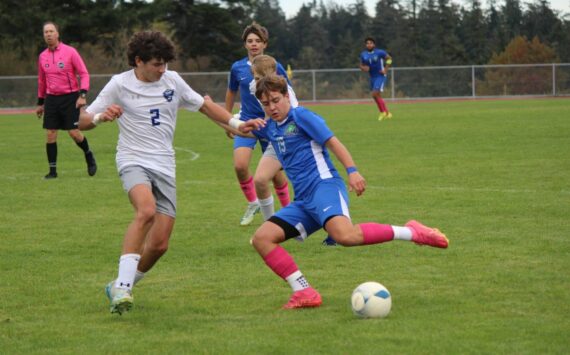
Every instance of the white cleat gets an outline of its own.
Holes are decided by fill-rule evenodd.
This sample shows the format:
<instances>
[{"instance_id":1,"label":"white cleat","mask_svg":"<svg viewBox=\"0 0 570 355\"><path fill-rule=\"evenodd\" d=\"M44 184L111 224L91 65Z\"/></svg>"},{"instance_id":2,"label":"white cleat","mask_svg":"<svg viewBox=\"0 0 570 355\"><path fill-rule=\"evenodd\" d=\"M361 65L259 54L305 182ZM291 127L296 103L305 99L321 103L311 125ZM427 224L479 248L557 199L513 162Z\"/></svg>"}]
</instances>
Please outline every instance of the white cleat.
<instances>
[{"instance_id":1,"label":"white cleat","mask_svg":"<svg viewBox=\"0 0 570 355\"><path fill-rule=\"evenodd\" d=\"M259 213L260 209L260 205L258 204L249 204L240 222L240 226L245 226L250 225L253 221L255 214Z\"/></svg>"},{"instance_id":2,"label":"white cleat","mask_svg":"<svg viewBox=\"0 0 570 355\"><path fill-rule=\"evenodd\" d=\"M111 313L119 313L119 316L131 309L133 305L133 298L131 290L119 289L115 288L115 294L111 301L110 310Z\"/></svg>"}]
</instances>

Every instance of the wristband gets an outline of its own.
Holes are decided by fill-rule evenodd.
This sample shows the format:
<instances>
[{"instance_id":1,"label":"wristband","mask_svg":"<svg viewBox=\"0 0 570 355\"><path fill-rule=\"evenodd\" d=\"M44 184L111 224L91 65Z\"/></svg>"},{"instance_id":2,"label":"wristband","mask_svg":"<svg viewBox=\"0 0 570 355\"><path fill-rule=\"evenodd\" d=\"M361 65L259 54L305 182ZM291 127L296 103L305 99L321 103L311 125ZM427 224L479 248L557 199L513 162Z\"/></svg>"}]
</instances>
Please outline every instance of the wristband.
<instances>
[{"instance_id":1,"label":"wristband","mask_svg":"<svg viewBox=\"0 0 570 355\"><path fill-rule=\"evenodd\" d=\"M391 65L392 63L392 59L388 59L386 62L386 64Z\"/></svg>"},{"instance_id":2,"label":"wristband","mask_svg":"<svg viewBox=\"0 0 570 355\"><path fill-rule=\"evenodd\" d=\"M351 175L350 174L358 171L356 167L355 166L351 166L346 168L347 175Z\"/></svg>"},{"instance_id":3,"label":"wristband","mask_svg":"<svg viewBox=\"0 0 570 355\"><path fill-rule=\"evenodd\" d=\"M101 122L102 122L102 117L101 119L102 113L98 113L96 114L95 114L92 120L93 125L96 126Z\"/></svg>"},{"instance_id":4,"label":"wristband","mask_svg":"<svg viewBox=\"0 0 570 355\"><path fill-rule=\"evenodd\" d=\"M228 125L233 128L237 130L238 130L241 125L245 123L239 119L235 117L233 117L228 121Z\"/></svg>"}]
</instances>

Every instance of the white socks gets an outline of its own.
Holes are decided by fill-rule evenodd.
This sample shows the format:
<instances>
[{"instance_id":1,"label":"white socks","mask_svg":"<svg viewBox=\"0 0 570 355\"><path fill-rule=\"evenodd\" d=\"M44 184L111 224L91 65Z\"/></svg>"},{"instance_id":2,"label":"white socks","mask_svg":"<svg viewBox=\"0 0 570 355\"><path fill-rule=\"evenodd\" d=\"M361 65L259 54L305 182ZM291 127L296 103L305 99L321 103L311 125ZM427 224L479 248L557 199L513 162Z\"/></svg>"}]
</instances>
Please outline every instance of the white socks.
<instances>
[{"instance_id":1,"label":"white socks","mask_svg":"<svg viewBox=\"0 0 570 355\"><path fill-rule=\"evenodd\" d=\"M394 239L397 240L402 240L411 241L412 239L412 232L410 228L406 227L392 226L392 228L394 232Z\"/></svg>"},{"instance_id":2,"label":"white socks","mask_svg":"<svg viewBox=\"0 0 570 355\"><path fill-rule=\"evenodd\" d=\"M268 220L275 212L274 205L274 200L273 195L270 195L270 197L266 199L260 199L259 201L260 207L264 220Z\"/></svg>"},{"instance_id":3,"label":"white socks","mask_svg":"<svg viewBox=\"0 0 570 355\"><path fill-rule=\"evenodd\" d=\"M307 281L302 273L298 270L292 274L287 277L286 280L292 288L294 292L302 290L310 287L309 283Z\"/></svg>"},{"instance_id":4,"label":"white socks","mask_svg":"<svg viewBox=\"0 0 570 355\"><path fill-rule=\"evenodd\" d=\"M134 285L135 275L137 271L137 267L140 259L140 254L125 254L120 257L118 278L115 282L115 287L128 290L131 290Z\"/></svg>"}]
</instances>

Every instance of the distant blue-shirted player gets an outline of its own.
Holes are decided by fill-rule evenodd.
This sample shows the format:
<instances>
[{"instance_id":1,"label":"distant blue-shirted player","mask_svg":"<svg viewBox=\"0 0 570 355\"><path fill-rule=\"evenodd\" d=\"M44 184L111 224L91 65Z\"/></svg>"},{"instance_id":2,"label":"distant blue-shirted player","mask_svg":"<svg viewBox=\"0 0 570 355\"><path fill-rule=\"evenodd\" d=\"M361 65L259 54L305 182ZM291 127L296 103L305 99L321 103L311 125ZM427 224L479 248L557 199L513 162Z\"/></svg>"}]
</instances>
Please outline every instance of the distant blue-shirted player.
<instances>
[{"instance_id":1,"label":"distant blue-shirted player","mask_svg":"<svg viewBox=\"0 0 570 355\"><path fill-rule=\"evenodd\" d=\"M369 73L370 77L370 89L372 93L372 96L377 105L380 112L379 120L382 121L384 119L392 118L392 114L389 111L381 95L383 91L387 76L387 71L392 62L391 56L384 50L376 49L375 40L371 37L366 37L365 42L366 50L362 51L360 55L360 63L359 65L361 70Z\"/></svg>"},{"instance_id":2,"label":"distant blue-shirted player","mask_svg":"<svg viewBox=\"0 0 570 355\"><path fill-rule=\"evenodd\" d=\"M263 55L264 51L268 44L269 35L266 28L254 22L245 28L242 37L248 56L235 62L231 68L230 77L225 99L225 108L232 113L236 94L239 90L241 106L239 114L241 120L245 121L255 118L264 118L265 114L257 99L250 91L249 87L254 79L251 69L251 63L256 56ZM252 223L254 216L260 209L260 204L256 192L253 177L250 172L249 167L253 151L258 139L235 136L234 141L234 151L233 155L234 167L241 188L248 202L248 206L241 220L240 225L248 225ZM273 178L273 185L283 206L289 203L288 182L283 172L279 171ZM277 62L277 74L287 77L286 72L281 64ZM262 151L266 151L267 140L260 140Z\"/></svg>"},{"instance_id":3,"label":"distant blue-shirted player","mask_svg":"<svg viewBox=\"0 0 570 355\"><path fill-rule=\"evenodd\" d=\"M258 81L256 89L256 96L262 104L267 115L271 118L262 129L252 132L258 137L268 139L275 149L277 156L294 188L295 200L286 207L282 208L256 231L252 239L252 244L268 266L279 276L286 280L293 289L293 294L288 303L284 304L285 309L311 307L318 307L322 302L321 297L317 291L311 287L289 254L279 244L293 237L302 241L314 232L324 227L330 236L340 245L349 246L376 244L396 239L412 241L418 244L447 249L448 241L444 234L435 229L427 227L416 221L409 221L405 227L374 223L353 224L350 218L348 194L343 180L330 159L329 151L333 153L347 172L349 188L359 196L365 191L366 182L358 171L350 153L328 127L323 118L303 107L291 108L286 81L282 76L270 75Z\"/></svg>"}]
</instances>

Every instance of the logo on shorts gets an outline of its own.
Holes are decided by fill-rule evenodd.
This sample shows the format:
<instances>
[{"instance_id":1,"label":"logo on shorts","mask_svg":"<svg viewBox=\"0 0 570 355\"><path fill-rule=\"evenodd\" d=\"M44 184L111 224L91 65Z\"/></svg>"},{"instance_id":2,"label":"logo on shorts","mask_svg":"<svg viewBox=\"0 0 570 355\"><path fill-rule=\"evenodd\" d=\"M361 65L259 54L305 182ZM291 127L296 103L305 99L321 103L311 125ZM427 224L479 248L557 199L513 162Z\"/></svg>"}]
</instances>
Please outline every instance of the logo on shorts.
<instances>
[{"instance_id":1,"label":"logo on shorts","mask_svg":"<svg viewBox=\"0 0 570 355\"><path fill-rule=\"evenodd\" d=\"M169 102L171 102L173 98L174 94L174 90L170 89L168 89L163 92L163 94L164 98Z\"/></svg>"},{"instance_id":2,"label":"logo on shorts","mask_svg":"<svg viewBox=\"0 0 570 355\"><path fill-rule=\"evenodd\" d=\"M58 62L57 64L60 69L63 69L64 67L64 62Z\"/></svg>"},{"instance_id":3,"label":"logo on shorts","mask_svg":"<svg viewBox=\"0 0 570 355\"><path fill-rule=\"evenodd\" d=\"M285 130L284 136L290 136L298 134L298 129L295 123L293 122L292 122L288 124Z\"/></svg>"}]
</instances>

